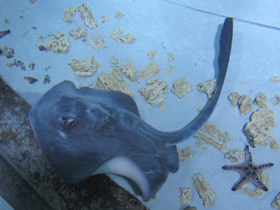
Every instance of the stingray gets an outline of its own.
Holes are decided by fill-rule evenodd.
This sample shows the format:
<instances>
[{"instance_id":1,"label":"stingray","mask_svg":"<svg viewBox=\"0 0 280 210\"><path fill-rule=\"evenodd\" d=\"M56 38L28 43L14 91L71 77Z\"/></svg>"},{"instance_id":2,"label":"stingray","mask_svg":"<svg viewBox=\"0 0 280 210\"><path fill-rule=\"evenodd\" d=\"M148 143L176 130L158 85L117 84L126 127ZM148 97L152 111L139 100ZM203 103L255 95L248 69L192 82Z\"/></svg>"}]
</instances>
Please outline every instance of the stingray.
<instances>
[{"instance_id":1,"label":"stingray","mask_svg":"<svg viewBox=\"0 0 280 210\"><path fill-rule=\"evenodd\" d=\"M38 102L30 109L29 118L35 135L43 152L57 175L66 182L76 184L96 174L116 174L132 180L140 189L146 200L148 200L157 193L167 179L169 172L174 173L180 169L176 144L190 137L199 130L208 119L216 105L222 89L230 57L233 28L233 18L226 18L222 28L219 43L218 65L215 90L203 109L190 123L178 130L170 132L159 131L141 119L136 103L131 97L121 92L93 89L85 87L77 89L71 81L64 81L56 85L46 92Z\"/></svg>"}]
</instances>

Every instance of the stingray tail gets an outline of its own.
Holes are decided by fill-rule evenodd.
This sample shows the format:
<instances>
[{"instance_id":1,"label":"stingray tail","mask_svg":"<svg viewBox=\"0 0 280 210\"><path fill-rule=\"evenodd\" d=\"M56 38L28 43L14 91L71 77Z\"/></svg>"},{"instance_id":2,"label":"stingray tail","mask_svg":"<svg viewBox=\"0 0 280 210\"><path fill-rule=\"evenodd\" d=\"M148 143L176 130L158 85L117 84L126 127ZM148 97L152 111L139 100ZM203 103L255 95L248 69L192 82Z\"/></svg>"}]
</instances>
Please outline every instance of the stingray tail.
<instances>
[{"instance_id":1,"label":"stingray tail","mask_svg":"<svg viewBox=\"0 0 280 210\"><path fill-rule=\"evenodd\" d=\"M225 78L230 57L231 51L232 40L233 32L233 18L226 18L223 25L221 32L220 39L220 49L218 57L218 74L216 80L216 86L212 97L208 101L201 112L197 115L195 119L188 124L182 128L176 131L170 132L163 132L163 136L164 136L168 145L173 145L194 135L206 122L208 120L214 109L220 96L223 85Z\"/></svg>"}]
</instances>

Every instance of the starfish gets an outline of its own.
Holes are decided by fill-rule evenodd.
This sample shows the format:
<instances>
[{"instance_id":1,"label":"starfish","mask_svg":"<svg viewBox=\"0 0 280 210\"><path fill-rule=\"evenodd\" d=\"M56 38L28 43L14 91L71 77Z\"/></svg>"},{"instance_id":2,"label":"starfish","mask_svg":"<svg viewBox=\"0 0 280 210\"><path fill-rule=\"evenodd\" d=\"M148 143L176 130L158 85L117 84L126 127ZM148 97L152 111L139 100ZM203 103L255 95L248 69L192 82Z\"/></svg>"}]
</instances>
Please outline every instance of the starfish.
<instances>
[{"instance_id":1,"label":"starfish","mask_svg":"<svg viewBox=\"0 0 280 210\"><path fill-rule=\"evenodd\" d=\"M268 192L268 188L262 183L261 176L261 172L266 169L271 167L275 164L271 163L269 163L258 165L254 165L251 153L249 150L249 146L247 144L244 150L245 157L243 163L234 165L224 165L221 169L227 170L231 170L239 173L240 177L238 181L234 184L231 190L235 191L245 184L246 183L250 182L256 186L256 187Z\"/></svg>"}]
</instances>

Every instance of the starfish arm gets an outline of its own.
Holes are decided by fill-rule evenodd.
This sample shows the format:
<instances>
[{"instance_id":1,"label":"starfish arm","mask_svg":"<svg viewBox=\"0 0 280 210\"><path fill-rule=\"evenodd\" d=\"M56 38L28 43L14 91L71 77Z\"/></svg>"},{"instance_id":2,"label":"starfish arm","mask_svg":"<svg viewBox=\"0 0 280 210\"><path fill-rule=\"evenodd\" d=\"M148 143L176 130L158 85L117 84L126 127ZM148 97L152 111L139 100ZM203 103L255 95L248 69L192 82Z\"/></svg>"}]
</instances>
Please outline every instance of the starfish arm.
<instances>
[{"instance_id":1,"label":"starfish arm","mask_svg":"<svg viewBox=\"0 0 280 210\"><path fill-rule=\"evenodd\" d=\"M249 147L247 144L244 150L244 157L245 155L244 159L244 163L252 163L252 157L251 153L249 149Z\"/></svg>"},{"instance_id":2,"label":"starfish arm","mask_svg":"<svg viewBox=\"0 0 280 210\"><path fill-rule=\"evenodd\" d=\"M242 169L242 164L237 164L239 165L226 165L222 166L222 169L227 170L229 170L237 172L240 174L242 174L243 170Z\"/></svg>"},{"instance_id":3,"label":"starfish arm","mask_svg":"<svg viewBox=\"0 0 280 210\"><path fill-rule=\"evenodd\" d=\"M239 179L233 186L231 190L234 191L238 190L238 189L248 181L246 176L241 175Z\"/></svg>"},{"instance_id":4,"label":"starfish arm","mask_svg":"<svg viewBox=\"0 0 280 210\"><path fill-rule=\"evenodd\" d=\"M262 189L264 191L268 191L268 188L262 183L261 179L257 176L251 179L252 184L253 184L258 188Z\"/></svg>"},{"instance_id":5,"label":"starfish arm","mask_svg":"<svg viewBox=\"0 0 280 210\"><path fill-rule=\"evenodd\" d=\"M265 163L267 164L262 164L257 166L258 170L261 172L266 169L271 167L275 164L271 163Z\"/></svg>"}]
</instances>

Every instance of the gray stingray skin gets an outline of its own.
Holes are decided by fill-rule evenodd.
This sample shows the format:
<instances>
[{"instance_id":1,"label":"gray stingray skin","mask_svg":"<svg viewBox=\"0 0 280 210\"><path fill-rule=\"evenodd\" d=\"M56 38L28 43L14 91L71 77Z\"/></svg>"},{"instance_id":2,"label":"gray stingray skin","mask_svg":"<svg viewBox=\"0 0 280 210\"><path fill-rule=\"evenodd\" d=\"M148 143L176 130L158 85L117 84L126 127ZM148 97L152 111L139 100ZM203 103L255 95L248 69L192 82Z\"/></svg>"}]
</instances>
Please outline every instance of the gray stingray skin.
<instances>
[{"instance_id":1,"label":"gray stingray skin","mask_svg":"<svg viewBox=\"0 0 280 210\"><path fill-rule=\"evenodd\" d=\"M211 114L219 98L225 77L230 56L233 28L233 20L230 18L226 18L221 32L220 43L220 50L218 58L218 72L215 93L212 97L206 104L202 112L192 121L184 127L176 131L170 132L165 132L157 130L142 120L139 114L137 106L134 100L129 96L120 92L113 91L97 90L86 88L77 89L71 81L65 81L56 85L43 95L37 104L33 106L29 114L31 124L40 146L58 176L67 182L75 184L83 181L96 172L103 165L116 157L125 157L131 161L138 168L135 172L142 174L147 181L148 190L144 194L147 200L151 198L161 187L167 178L170 171L174 173L178 170L179 166L178 156L176 148L176 143L186 139L193 135L207 120ZM141 184L137 183L141 190ZM126 170L124 173L130 173Z\"/></svg>"}]
</instances>

